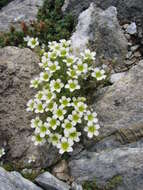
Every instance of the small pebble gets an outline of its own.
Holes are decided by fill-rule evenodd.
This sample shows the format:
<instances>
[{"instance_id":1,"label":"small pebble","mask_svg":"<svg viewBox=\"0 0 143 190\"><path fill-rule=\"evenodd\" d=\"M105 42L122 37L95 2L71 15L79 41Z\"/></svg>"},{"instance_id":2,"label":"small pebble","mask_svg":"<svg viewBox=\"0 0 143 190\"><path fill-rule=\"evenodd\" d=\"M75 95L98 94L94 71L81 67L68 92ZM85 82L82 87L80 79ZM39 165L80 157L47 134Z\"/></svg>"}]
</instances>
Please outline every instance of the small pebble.
<instances>
[{"instance_id":1,"label":"small pebble","mask_svg":"<svg viewBox=\"0 0 143 190\"><path fill-rule=\"evenodd\" d=\"M132 35L137 33L137 27L135 22L131 23L127 28L126 31L127 33Z\"/></svg>"}]
</instances>

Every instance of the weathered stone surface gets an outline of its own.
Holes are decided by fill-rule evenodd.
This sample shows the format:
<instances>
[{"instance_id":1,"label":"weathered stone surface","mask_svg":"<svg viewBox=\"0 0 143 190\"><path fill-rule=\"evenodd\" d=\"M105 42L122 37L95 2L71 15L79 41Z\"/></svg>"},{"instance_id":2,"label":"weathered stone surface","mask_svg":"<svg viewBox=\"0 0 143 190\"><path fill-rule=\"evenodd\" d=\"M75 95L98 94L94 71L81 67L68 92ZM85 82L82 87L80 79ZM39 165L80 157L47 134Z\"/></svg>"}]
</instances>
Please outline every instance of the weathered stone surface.
<instances>
[{"instance_id":1,"label":"weathered stone surface","mask_svg":"<svg viewBox=\"0 0 143 190\"><path fill-rule=\"evenodd\" d=\"M35 179L36 182L42 187L46 190L69 190L70 188L70 186L63 182L59 180L52 175L48 172L46 172L42 174Z\"/></svg>"},{"instance_id":2,"label":"weathered stone surface","mask_svg":"<svg viewBox=\"0 0 143 190\"><path fill-rule=\"evenodd\" d=\"M137 136L141 137L142 135L143 119L143 97L142 99L143 91L143 61L139 61L141 62L132 68L125 76L113 85L107 89L105 93L101 96L99 98L96 102L94 107L98 113L99 117L99 119L101 122L102 127L101 128L101 134L104 136L110 135L118 130L128 130L125 132L132 130L133 130L131 134L137 138ZM134 131L137 130L137 133Z\"/></svg>"},{"instance_id":3,"label":"weathered stone surface","mask_svg":"<svg viewBox=\"0 0 143 190\"><path fill-rule=\"evenodd\" d=\"M76 17L84 10L89 7L90 3L93 2L98 6L103 9L107 9L108 7L113 6L117 8L118 14L119 19L123 21L132 20L137 17L143 16L143 1L141 0L123 0L125 1L118 0L114 1L116 0L65 0L65 3L63 7L63 12L69 12L73 13Z\"/></svg>"},{"instance_id":4,"label":"weathered stone surface","mask_svg":"<svg viewBox=\"0 0 143 190\"><path fill-rule=\"evenodd\" d=\"M7 31L10 27L12 25L17 26L15 27L19 26L19 22L20 24L22 20L23 21L27 23L29 23L30 20L35 20L36 18L37 13L39 5L40 6L42 6L43 0L35 0L37 1L31 0L14 0L5 7L4 8L0 10L0 31Z\"/></svg>"},{"instance_id":5,"label":"weathered stone surface","mask_svg":"<svg viewBox=\"0 0 143 190\"><path fill-rule=\"evenodd\" d=\"M33 142L31 140L32 131L30 127L30 120L33 116L29 113L26 112L26 106L27 102L33 94L33 90L29 88L31 78L40 73L38 65L39 60L34 52L28 49L21 49L14 47L8 47L0 49L0 147L5 145L6 153L5 160L8 162L12 162L15 166L23 168L28 162L29 158L33 155L36 157L36 161L33 165L33 167L45 167L50 165L54 163L58 160L58 152L50 145L45 145L41 147L34 146Z\"/></svg>"},{"instance_id":6,"label":"weathered stone surface","mask_svg":"<svg viewBox=\"0 0 143 190\"><path fill-rule=\"evenodd\" d=\"M107 60L105 61L113 62L113 66L116 71L118 71L126 69L125 62L124 64L125 60L126 57L128 44L126 39L122 31L117 19L117 15L116 8L114 7L110 7L106 10L104 11L98 8L93 4L91 4L89 8L80 14L77 27L75 33L71 36L72 44L73 48L76 53L83 50L87 47L90 46L95 50L97 54L97 58L96 62L100 62L101 58Z\"/></svg>"},{"instance_id":7,"label":"weathered stone surface","mask_svg":"<svg viewBox=\"0 0 143 190\"><path fill-rule=\"evenodd\" d=\"M24 178L17 172L8 172L6 171L2 168L0 168L0 189L3 190L42 190L42 189L31 182Z\"/></svg>"},{"instance_id":8,"label":"weathered stone surface","mask_svg":"<svg viewBox=\"0 0 143 190\"><path fill-rule=\"evenodd\" d=\"M101 153L96 153L86 152L86 154L80 158L71 161L69 164L72 176L74 176L75 180L78 182L82 183L85 181L91 181L96 179L96 182L98 186L103 187L106 185L105 184L116 176L120 176L122 179L122 183L115 189L120 190L141 190L143 186L142 176L143 164L143 159L142 161L143 153L143 148L124 148L122 149L117 149L109 151L108 150Z\"/></svg>"}]
</instances>

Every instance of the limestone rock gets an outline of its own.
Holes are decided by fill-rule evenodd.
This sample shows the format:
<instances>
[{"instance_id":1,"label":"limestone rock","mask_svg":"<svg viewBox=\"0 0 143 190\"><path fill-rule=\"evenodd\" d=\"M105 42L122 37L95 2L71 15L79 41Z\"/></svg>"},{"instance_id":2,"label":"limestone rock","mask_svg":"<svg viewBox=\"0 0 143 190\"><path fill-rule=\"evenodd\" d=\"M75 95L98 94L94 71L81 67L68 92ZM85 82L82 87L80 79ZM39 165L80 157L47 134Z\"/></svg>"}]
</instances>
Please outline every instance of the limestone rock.
<instances>
[{"instance_id":1,"label":"limestone rock","mask_svg":"<svg viewBox=\"0 0 143 190\"><path fill-rule=\"evenodd\" d=\"M78 21L78 26L77 24L76 30L73 34L71 38L74 52L79 53L77 52L82 51L87 47L91 46L90 47L96 51L97 55L97 59L96 61L97 63L101 61L102 58L114 63L112 65L116 71L120 71L126 69L125 62L124 64L125 60L126 57L128 44L126 39L122 31L117 19L117 15L116 8L114 7L110 7L106 10L104 11L98 8L93 4L91 4L89 8L80 14Z\"/></svg>"},{"instance_id":2,"label":"limestone rock","mask_svg":"<svg viewBox=\"0 0 143 190\"><path fill-rule=\"evenodd\" d=\"M3 190L42 190L42 189L31 182L24 178L17 172L8 172L6 171L2 168L0 168L0 189Z\"/></svg>"},{"instance_id":3,"label":"limestone rock","mask_svg":"<svg viewBox=\"0 0 143 190\"><path fill-rule=\"evenodd\" d=\"M31 113L27 113L26 108L27 101L31 98L34 92L33 89L29 89L30 80L40 72L38 65L39 60L35 53L28 49L21 49L14 47L7 47L0 49L0 147L4 145L6 150L5 161L12 163L17 167L24 168L25 165L27 165L29 159L33 154L37 160L33 164L33 168L41 167L45 167L51 165L56 162L59 158L58 151L54 149L51 145L45 145L41 147L35 146L31 140L32 131L30 127L30 121L33 117Z\"/></svg>"},{"instance_id":4,"label":"limestone rock","mask_svg":"<svg viewBox=\"0 0 143 190\"><path fill-rule=\"evenodd\" d=\"M139 17L143 16L143 1L141 0L123 0L125 1L118 0L114 1L116 0L65 0L65 3L63 7L63 11L64 13L71 12L77 18L80 13L89 7L90 3L93 2L99 7L103 9L107 9L108 7L113 6L117 8L118 14L118 18L123 21L128 21L135 20L133 19Z\"/></svg>"},{"instance_id":5,"label":"limestone rock","mask_svg":"<svg viewBox=\"0 0 143 190\"><path fill-rule=\"evenodd\" d=\"M42 174L35 179L36 183L37 183L46 190L69 190L70 188L70 186L63 182L59 180L48 172L46 172Z\"/></svg>"},{"instance_id":6,"label":"limestone rock","mask_svg":"<svg viewBox=\"0 0 143 190\"><path fill-rule=\"evenodd\" d=\"M118 148L120 149L111 150L107 150L101 153L94 153L88 152L83 156L81 158L77 158L71 161L69 164L72 176L74 176L75 180L76 181L82 183L85 181L94 181L96 178L96 182L97 186L104 188L108 182L118 176L120 177L120 184L117 184L116 190L121 190L141 190L143 186L142 176L143 164L143 159L142 161L143 153L143 148L124 148L122 149Z\"/></svg>"},{"instance_id":7,"label":"limestone rock","mask_svg":"<svg viewBox=\"0 0 143 190\"><path fill-rule=\"evenodd\" d=\"M131 68L130 70L124 77L107 89L105 93L96 100L94 108L98 112L99 118L101 122L102 127L101 128L101 134L104 136L110 135L116 132L116 131L123 130L133 130L132 133L136 139L138 135L140 139L142 135L143 117L143 101L142 97L143 91L142 84L143 86L143 61L140 61L137 65ZM139 130L138 132L134 134L135 130Z\"/></svg>"},{"instance_id":8,"label":"limestone rock","mask_svg":"<svg viewBox=\"0 0 143 190\"><path fill-rule=\"evenodd\" d=\"M31 22L29 21L31 20L35 20L38 11L38 7L42 6L43 2L43 0L35 0L37 1L29 0L14 0L1 10L0 11L0 31L7 31L10 27L12 25L17 26L15 27L19 26L19 22L20 23L23 21L27 23Z\"/></svg>"}]
</instances>

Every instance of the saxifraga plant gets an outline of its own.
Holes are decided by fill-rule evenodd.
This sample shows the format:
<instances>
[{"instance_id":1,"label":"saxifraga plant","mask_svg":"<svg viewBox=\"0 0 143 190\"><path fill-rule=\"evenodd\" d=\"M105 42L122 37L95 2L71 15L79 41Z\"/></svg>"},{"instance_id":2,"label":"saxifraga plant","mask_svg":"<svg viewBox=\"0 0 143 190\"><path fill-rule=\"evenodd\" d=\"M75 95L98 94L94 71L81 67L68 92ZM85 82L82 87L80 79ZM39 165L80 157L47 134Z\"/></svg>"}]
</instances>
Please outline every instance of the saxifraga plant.
<instances>
[{"instance_id":1,"label":"saxifraga plant","mask_svg":"<svg viewBox=\"0 0 143 190\"><path fill-rule=\"evenodd\" d=\"M87 48L84 53L82 53L78 56L73 55L70 41L60 40L60 42L53 41L48 43L48 51L46 52L42 48L41 61L39 64L42 70L39 76L33 79L30 86L38 90L33 99L29 100L27 104L27 111L31 111L36 113L36 117L31 120L31 126L34 130L34 133L32 139L35 145L39 145L46 142L51 143L59 149L59 153L62 154L65 152L72 152L74 143L80 142L80 138L83 132L87 133L87 137L91 138L95 136L98 136L99 132L98 131L100 127L98 123L97 114L90 109L89 108L86 102L85 91L85 82L93 80L97 83L97 82L106 78L104 70L96 67L95 68L93 63L95 59L95 52L92 52ZM29 38L25 38L29 47L34 48L40 44L37 38L31 38L27 37Z\"/></svg>"}]
</instances>

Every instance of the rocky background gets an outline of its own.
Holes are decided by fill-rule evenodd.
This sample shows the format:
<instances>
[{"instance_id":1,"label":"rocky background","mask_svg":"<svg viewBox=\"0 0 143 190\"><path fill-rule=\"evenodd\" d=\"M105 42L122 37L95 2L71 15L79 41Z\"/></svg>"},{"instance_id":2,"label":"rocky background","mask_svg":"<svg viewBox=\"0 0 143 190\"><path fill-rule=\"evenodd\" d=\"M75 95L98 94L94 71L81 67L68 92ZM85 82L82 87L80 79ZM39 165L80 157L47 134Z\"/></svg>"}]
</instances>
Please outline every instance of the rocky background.
<instances>
[{"instance_id":1,"label":"rocky background","mask_svg":"<svg viewBox=\"0 0 143 190\"><path fill-rule=\"evenodd\" d=\"M143 182L142 178L143 174L143 1L141 0L75 0L65 0L62 10L64 15L71 12L76 22L75 32L71 34L72 45L75 53L82 51L87 47L97 52L96 64L103 64L105 70L111 74L110 78L107 84L92 94L92 107L98 114L101 127L100 136L92 141L85 138L81 144L76 147L74 152L66 158L60 156L56 149L47 144L42 147L35 147L31 141L30 114L26 112L26 103L33 93L29 88L30 79L39 72L38 65L39 61L37 55L27 48L9 47L0 48L0 147L5 147L6 153L2 161L2 166L6 169L0 168L0 190L66 190L70 189L77 190L143 190ZM21 21L25 21L27 23L36 18L38 7L42 5L43 1L25 0L14 0L0 10L0 32L8 31L11 25L18 27ZM34 183L22 177L22 175L28 178L35 178ZM32 155L37 159L29 164ZM4 169L15 170L16 171L9 172Z\"/></svg>"}]
</instances>

